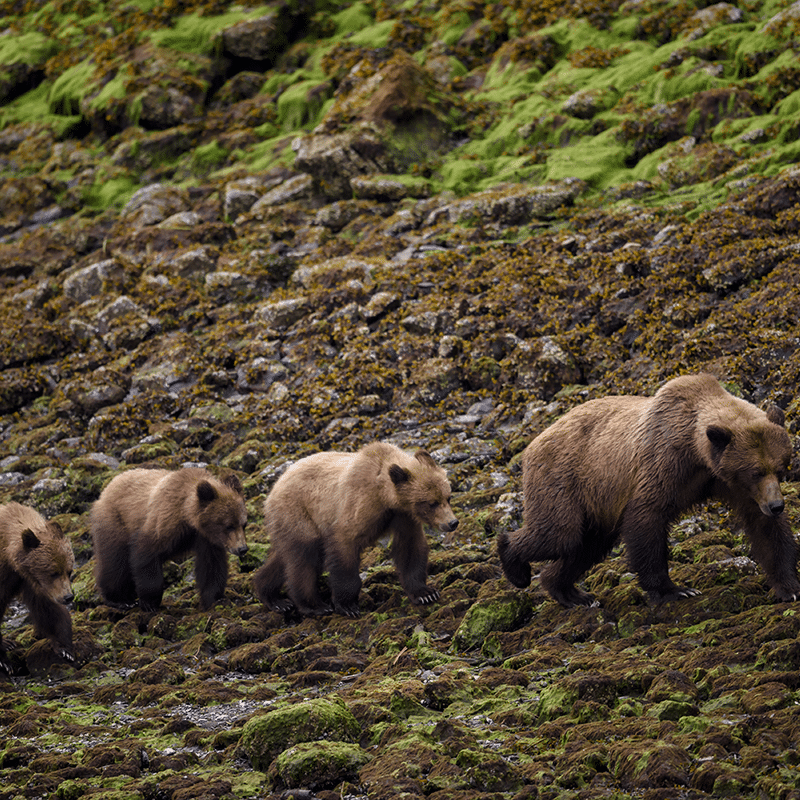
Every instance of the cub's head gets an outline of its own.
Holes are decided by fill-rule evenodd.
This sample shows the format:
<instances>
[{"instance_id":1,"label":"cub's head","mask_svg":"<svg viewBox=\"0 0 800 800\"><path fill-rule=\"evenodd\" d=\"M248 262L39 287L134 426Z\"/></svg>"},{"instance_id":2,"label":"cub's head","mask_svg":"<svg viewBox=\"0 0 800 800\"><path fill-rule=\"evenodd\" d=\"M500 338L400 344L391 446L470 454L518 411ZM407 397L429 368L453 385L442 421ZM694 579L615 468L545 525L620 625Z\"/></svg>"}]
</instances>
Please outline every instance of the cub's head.
<instances>
[{"instance_id":1,"label":"cub's head","mask_svg":"<svg viewBox=\"0 0 800 800\"><path fill-rule=\"evenodd\" d=\"M21 532L21 545L17 558L16 567L30 588L37 594L52 601L64 604L70 603L73 598L71 579L75 564L72 548L69 541L58 524L54 522L46 522L42 527L26 528Z\"/></svg>"},{"instance_id":2,"label":"cub's head","mask_svg":"<svg viewBox=\"0 0 800 800\"><path fill-rule=\"evenodd\" d=\"M198 503L197 528L200 534L210 541L227 549L231 554L241 557L247 552L244 529L247 519L247 514L241 484L235 474L230 473L223 480L207 479L199 481L196 486L196 491Z\"/></svg>"},{"instance_id":3,"label":"cub's head","mask_svg":"<svg viewBox=\"0 0 800 800\"><path fill-rule=\"evenodd\" d=\"M789 437L783 426L784 414L779 408L772 406L765 415L732 425L710 425L705 429L711 450L711 458L716 476L732 489L735 495L750 497L756 503L763 514L770 517L777 516L783 512L785 503L780 488L780 480L790 463L792 450Z\"/></svg>"},{"instance_id":4,"label":"cub's head","mask_svg":"<svg viewBox=\"0 0 800 800\"><path fill-rule=\"evenodd\" d=\"M394 485L403 510L420 522L443 532L453 531L459 525L450 506L451 489L445 472L425 450L418 450L411 461L402 465L395 463L390 466L389 475Z\"/></svg>"}]
</instances>

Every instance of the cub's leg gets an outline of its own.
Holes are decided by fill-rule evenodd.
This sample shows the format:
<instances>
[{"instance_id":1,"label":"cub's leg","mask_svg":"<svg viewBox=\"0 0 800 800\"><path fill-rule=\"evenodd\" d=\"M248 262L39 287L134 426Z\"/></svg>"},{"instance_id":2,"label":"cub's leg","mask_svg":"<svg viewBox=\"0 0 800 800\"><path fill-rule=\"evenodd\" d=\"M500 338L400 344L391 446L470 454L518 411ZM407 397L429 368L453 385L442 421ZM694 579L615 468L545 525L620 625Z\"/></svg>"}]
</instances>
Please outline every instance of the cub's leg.
<instances>
[{"instance_id":1,"label":"cub's leg","mask_svg":"<svg viewBox=\"0 0 800 800\"><path fill-rule=\"evenodd\" d=\"M70 662L74 661L71 617L68 609L63 604L42 596L25 585L22 592L22 600L28 608L34 623L34 627L37 634L48 639L54 652L59 656ZM65 603L71 601L72 595L64 598Z\"/></svg>"},{"instance_id":2,"label":"cub's leg","mask_svg":"<svg viewBox=\"0 0 800 800\"><path fill-rule=\"evenodd\" d=\"M319 615L331 613L331 606L322 600L318 588L318 581L323 569L324 554L321 540L310 541L306 540L304 544L284 554L284 562L287 591L294 605L302 615Z\"/></svg>"},{"instance_id":3,"label":"cub's leg","mask_svg":"<svg viewBox=\"0 0 800 800\"><path fill-rule=\"evenodd\" d=\"M285 571L284 564L274 545L265 562L256 572L254 576L254 589L261 602L270 609L282 613L290 611L294 608L294 604L290 599L283 597L281 593L285 580Z\"/></svg>"},{"instance_id":4,"label":"cub's leg","mask_svg":"<svg viewBox=\"0 0 800 800\"><path fill-rule=\"evenodd\" d=\"M200 598L200 605L203 610L209 609L224 596L228 575L228 553L224 547L214 544L202 536L198 536L195 545L195 577L197 588Z\"/></svg>"},{"instance_id":5,"label":"cub's leg","mask_svg":"<svg viewBox=\"0 0 800 800\"><path fill-rule=\"evenodd\" d=\"M355 618L360 615L358 599L362 583L359 573L359 558L360 554L355 546L349 543L330 543L326 555L326 564L328 569L334 610L340 614Z\"/></svg>"},{"instance_id":6,"label":"cub's leg","mask_svg":"<svg viewBox=\"0 0 800 800\"><path fill-rule=\"evenodd\" d=\"M413 603L419 605L429 604L439 599L439 591L426 584L427 577L429 547L422 527L411 518L398 516L393 522L394 533L392 544L392 555L402 587Z\"/></svg>"},{"instance_id":7,"label":"cub's leg","mask_svg":"<svg viewBox=\"0 0 800 800\"><path fill-rule=\"evenodd\" d=\"M119 605L130 605L135 603L137 595L129 560L129 545L121 520L112 518L107 514L99 514L93 510L92 522L95 562L95 578L99 592L107 603Z\"/></svg>"},{"instance_id":8,"label":"cub's leg","mask_svg":"<svg viewBox=\"0 0 800 800\"><path fill-rule=\"evenodd\" d=\"M155 611L160 607L164 590L164 582L162 560L161 554L152 554L135 542L131 547L131 569L140 606L144 611Z\"/></svg>"}]
</instances>

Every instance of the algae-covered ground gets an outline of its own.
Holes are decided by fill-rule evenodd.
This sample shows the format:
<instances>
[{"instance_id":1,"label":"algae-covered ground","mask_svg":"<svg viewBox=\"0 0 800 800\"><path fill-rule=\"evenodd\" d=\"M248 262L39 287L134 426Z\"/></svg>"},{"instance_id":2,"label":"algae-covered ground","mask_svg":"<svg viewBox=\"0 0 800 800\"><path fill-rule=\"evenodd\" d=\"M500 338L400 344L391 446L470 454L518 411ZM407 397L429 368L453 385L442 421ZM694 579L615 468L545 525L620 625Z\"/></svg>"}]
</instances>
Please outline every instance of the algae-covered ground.
<instances>
[{"instance_id":1,"label":"algae-covered ground","mask_svg":"<svg viewBox=\"0 0 800 800\"><path fill-rule=\"evenodd\" d=\"M535 435L581 401L614 393L652 393L671 376L705 370L754 404L778 403L793 437L798 433L800 213L800 7L786 2L695 2L328 3L305 0L248 7L216 2L1 1L0 12L0 501L26 502L60 523L75 548L74 665L62 661L34 633L24 606L12 604L1 624L15 674L0 677L0 798L263 798L497 800L532 798L800 798L800 606L775 601L726 508L714 504L687 512L671 531L672 577L703 594L658 606L649 604L618 549L584 578L600 608L562 609L534 583L522 592L504 580L494 548L496 533L521 525L520 453ZM446 535L430 531L430 579L442 596L430 607L409 604L383 543L364 553L360 618L282 616L255 602L251 577L268 551L261 506L273 482L292 461L323 449L353 450L374 439L428 449L449 473L459 528ZM207 613L198 609L191 559L168 563L164 605L157 613L108 608L95 592L89 506L112 477L134 465L236 470L247 498L249 553L232 564L225 599ZM797 445L783 489L793 530L800 528L800 451Z\"/></svg>"}]
</instances>

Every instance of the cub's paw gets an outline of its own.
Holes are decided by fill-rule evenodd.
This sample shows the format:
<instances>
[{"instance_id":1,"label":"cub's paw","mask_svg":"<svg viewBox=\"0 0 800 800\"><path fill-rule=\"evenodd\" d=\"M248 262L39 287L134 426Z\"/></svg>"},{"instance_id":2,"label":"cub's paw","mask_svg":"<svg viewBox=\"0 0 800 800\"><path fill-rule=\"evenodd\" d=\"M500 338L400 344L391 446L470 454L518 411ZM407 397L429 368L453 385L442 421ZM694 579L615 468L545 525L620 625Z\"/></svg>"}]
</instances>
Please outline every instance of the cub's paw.
<instances>
[{"instance_id":1,"label":"cub's paw","mask_svg":"<svg viewBox=\"0 0 800 800\"><path fill-rule=\"evenodd\" d=\"M438 590L432 587L425 586L424 588L409 595L413 604L420 605L425 605L433 603L439 600L440 594Z\"/></svg>"},{"instance_id":2,"label":"cub's paw","mask_svg":"<svg viewBox=\"0 0 800 800\"><path fill-rule=\"evenodd\" d=\"M10 676L13 674L13 668L10 662L6 657L4 653L0 657L0 671Z\"/></svg>"}]
</instances>

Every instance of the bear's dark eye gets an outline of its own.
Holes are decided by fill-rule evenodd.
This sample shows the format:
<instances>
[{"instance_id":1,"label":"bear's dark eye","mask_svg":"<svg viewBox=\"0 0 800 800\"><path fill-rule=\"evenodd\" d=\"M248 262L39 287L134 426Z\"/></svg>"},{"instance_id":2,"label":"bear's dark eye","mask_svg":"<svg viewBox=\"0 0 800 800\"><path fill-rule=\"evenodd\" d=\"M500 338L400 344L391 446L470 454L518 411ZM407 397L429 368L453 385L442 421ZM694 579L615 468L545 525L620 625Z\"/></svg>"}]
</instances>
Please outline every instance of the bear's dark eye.
<instances>
[{"instance_id":1,"label":"bear's dark eye","mask_svg":"<svg viewBox=\"0 0 800 800\"><path fill-rule=\"evenodd\" d=\"M431 509L435 509L440 505L439 501L433 501L428 503Z\"/></svg>"}]
</instances>

